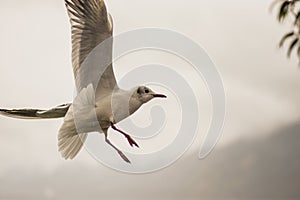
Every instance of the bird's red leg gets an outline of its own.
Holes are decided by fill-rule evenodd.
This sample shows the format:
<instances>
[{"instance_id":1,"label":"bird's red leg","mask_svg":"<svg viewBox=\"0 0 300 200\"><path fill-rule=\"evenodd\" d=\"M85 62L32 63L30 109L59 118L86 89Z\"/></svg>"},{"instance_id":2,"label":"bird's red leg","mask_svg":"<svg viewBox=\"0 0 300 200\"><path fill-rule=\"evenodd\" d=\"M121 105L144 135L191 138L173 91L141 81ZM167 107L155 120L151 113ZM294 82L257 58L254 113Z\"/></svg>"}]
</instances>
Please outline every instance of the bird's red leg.
<instances>
[{"instance_id":1,"label":"bird's red leg","mask_svg":"<svg viewBox=\"0 0 300 200\"><path fill-rule=\"evenodd\" d=\"M111 127L115 130L119 132L125 136L129 143L132 147L135 146L139 148L139 145L130 137L132 136L130 136L121 130L119 130L111 121Z\"/></svg>"},{"instance_id":2,"label":"bird's red leg","mask_svg":"<svg viewBox=\"0 0 300 200\"><path fill-rule=\"evenodd\" d=\"M111 143L109 139L108 140L107 135L105 135L105 139L106 143L107 143L116 150L123 160L128 163L131 163L130 160L126 157L124 153Z\"/></svg>"}]
</instances>

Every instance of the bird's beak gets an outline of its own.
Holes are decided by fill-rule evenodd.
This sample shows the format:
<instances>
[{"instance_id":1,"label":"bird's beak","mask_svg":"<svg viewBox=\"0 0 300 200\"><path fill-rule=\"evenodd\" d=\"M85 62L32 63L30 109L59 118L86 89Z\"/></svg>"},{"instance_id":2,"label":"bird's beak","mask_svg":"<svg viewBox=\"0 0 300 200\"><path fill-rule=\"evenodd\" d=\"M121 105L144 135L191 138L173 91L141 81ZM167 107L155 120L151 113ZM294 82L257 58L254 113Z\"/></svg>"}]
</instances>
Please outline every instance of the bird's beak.
<instances>
[{"instance_id":1,"label":"bird's beak","mask_svg":"<svg viewBox=\"0 0 300 200\"><path fill-rule=\"evenodd\" d=\"M167 98L167 96L162 94L153 94L153 97L156 98Z\"/></svg>"}]
</instances>

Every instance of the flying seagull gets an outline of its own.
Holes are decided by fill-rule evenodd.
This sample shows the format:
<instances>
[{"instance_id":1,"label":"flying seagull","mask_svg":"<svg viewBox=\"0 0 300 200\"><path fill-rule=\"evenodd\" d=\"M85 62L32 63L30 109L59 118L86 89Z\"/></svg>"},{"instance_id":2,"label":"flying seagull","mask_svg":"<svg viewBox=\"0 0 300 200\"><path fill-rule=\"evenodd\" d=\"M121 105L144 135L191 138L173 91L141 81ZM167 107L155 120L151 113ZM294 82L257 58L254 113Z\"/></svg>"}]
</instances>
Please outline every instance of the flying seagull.
<instances>
[{"instance_id":1,"label":"flying seagull","mask_svg":"<svg viewBox=\"0 0 300 200\"><path fill-rule=\"evenodd\" d=\"M103 0L65 0L66 7L69 15L72 28L72 59L73 69L78 95L76 98L79 106L75 106L75 102L58 106L48 110L32 109L0 109L0 114L10 117L24 119L43 119L60 118L64 117L64 122L59 131L58 136L58 148L63 158L68 159L73 159L80 151L87 137L88 133L96 131L100 133L104 133L106 143L115 149L124 161L130 163L130 161L121 150L111 143L108 137L108 129L111 128L125 136L131 147L139 147L137 143L125 132L117 128L116 124L131 115L136 111L144 104L155 98L167 98L162 94L158 94L154 92L149 88L144 86L139 86L129 90L124 90L118 87L113 70L112 61L110 65L104 69L96 85L91 84L83 85L82 73L87 70L84 63L88 56L98 45L108 41L105 49L102 49L101 58L106 59L112 59L112 40L108 40L113 37L113 21L111 16L107 11L105 4ZM93 121L93 112L86 111L86 109L94 110L98 126L102 129L100 130L90 125ZM79 114L84 114L84 118L75 119L77 109ZM89 124L84 128L78 128L77 123L82 124ZM116 101L114 110L112 102L115 97ZM121 108L125 105L129 105L126 108ZM95 80L90 80L91 83ZM84 113L79 113L85 110Z\"/></svg>"}]
</instances>

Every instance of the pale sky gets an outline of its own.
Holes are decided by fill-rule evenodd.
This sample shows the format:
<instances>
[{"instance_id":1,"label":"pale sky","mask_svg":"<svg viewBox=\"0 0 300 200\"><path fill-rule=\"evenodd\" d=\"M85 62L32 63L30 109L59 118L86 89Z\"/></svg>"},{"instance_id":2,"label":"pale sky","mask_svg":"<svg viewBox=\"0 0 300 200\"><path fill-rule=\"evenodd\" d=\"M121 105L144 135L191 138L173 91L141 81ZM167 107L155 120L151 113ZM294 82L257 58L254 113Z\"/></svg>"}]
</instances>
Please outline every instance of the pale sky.
<instances>
[{"instance_id":1,"label":"pale sky","mask_svg":"<svg viewBox=\"0 0 300 200\"><path fill-rule=\"evenodd\" d=\"M284 50L277 50L277 45L282 35L288 31L289 26L278 24L274 14L269 12L270 0L226 0L191 0L187 1L169 0L121 0L107 0L107 6L114 19L115 29L115 34L142 27L157 27L170 29L184 34L203 46L216 64L222 76L226 90L227 102L227 113L223 136L218 145L228 145L235 141L252 137L266 137L269 132L299 120L300 98L300 72L295 58L290 60L286 59ZM71 50L70 39L70 27L63 1L59 0L32 0L28 1L12 0L2 0L0 4L0 61L1 71L0 88L1 93L0 107L7 108L16 108L31 107L46 108L68 102L72 100L74 90L70 54ZM37 121L16 120L0 117L0 174L5 174L9 169L19 167L33 169L41 167L46 170L53 170L57 167L65 164L57 150L56 134L63 120ZM131 55L129 60L119 61L115 67L116 75L120 77L131 67L123 65L140 62L134 59L142 59ZM73 163L97 164L86 152L82 151ZM200 106L204 111L202 115L210 116L209 103L206 96ZM199 147L200 139L207 128L209 121L209 116L203 125L194 149Z\"/></svg>"}]
</instances>

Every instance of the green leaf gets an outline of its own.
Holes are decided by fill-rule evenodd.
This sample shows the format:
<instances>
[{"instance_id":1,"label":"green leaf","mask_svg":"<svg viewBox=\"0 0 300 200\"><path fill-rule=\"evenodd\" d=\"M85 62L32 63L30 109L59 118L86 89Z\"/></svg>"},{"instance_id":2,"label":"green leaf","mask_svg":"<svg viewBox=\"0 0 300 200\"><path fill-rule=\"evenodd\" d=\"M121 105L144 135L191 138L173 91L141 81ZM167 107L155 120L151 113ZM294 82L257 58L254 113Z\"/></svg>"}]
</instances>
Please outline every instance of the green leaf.
<instances>
[{"instance_id":1,"label":"green leaf","mask_svg":"<svg viewBox=\"0 0 300 200\"><path fill-rule=\"evenodd\" d=\"M294 48L298 42L299 40L299 38L295 38L297 39L294 39L291 43L287 53L288 58L292 57L291 56L291 54Z\"/></svg>"},{"instance_id":2,"label":"green leaf","mask_svg":"<svg viewBox=\"0 0 300 200\"><path fill-rule=\"evenodd\" d=\"M269 11L272 12L275 8L277 5L278 4L281 2L283 2L283 0L275 0L270 4L269 9Z\"/></svg>"},{"instance_id":3,"label":"green leaf","mask_svg":"<svg viewBox=\"0 0 300 200\"><path fill-rule=\"evenodd\" d=\"M280 49L284 44L287 39L294 35L294 34L293 30L292 32L290 32L285 35L284 35L279 44Z\"/></svg>"},{"instance_id":4,"label":"green leaf","mask_svg":"<svg viewBox=\"0 0 300 200\"><path fill-rule=\"evenodd\" d=\"M289 1L285 1L281 4L278 15L278 20L279 22L283 22L287 16L288 15L291 2Z\"/></svg>"},{"instance_id":5,"label":"green leaf","mask_svg":"<svg viewBox=\"0 0 300 200\"><path fill-rule=\"evenodd\" d=\"M297 50L297 54L299 59L300 59L300 45Z\"/></svg>"},{"instance_id":6,"label":"green leaf","mask_svg":"<svg viewBox=\"0 0 300 200\"><path fill-rule=\"evenodd\" d=\"M297 26L295 25L300 25L300 13L299 11L295 17L294 25Z\"/></svg>"}]
</instances>

